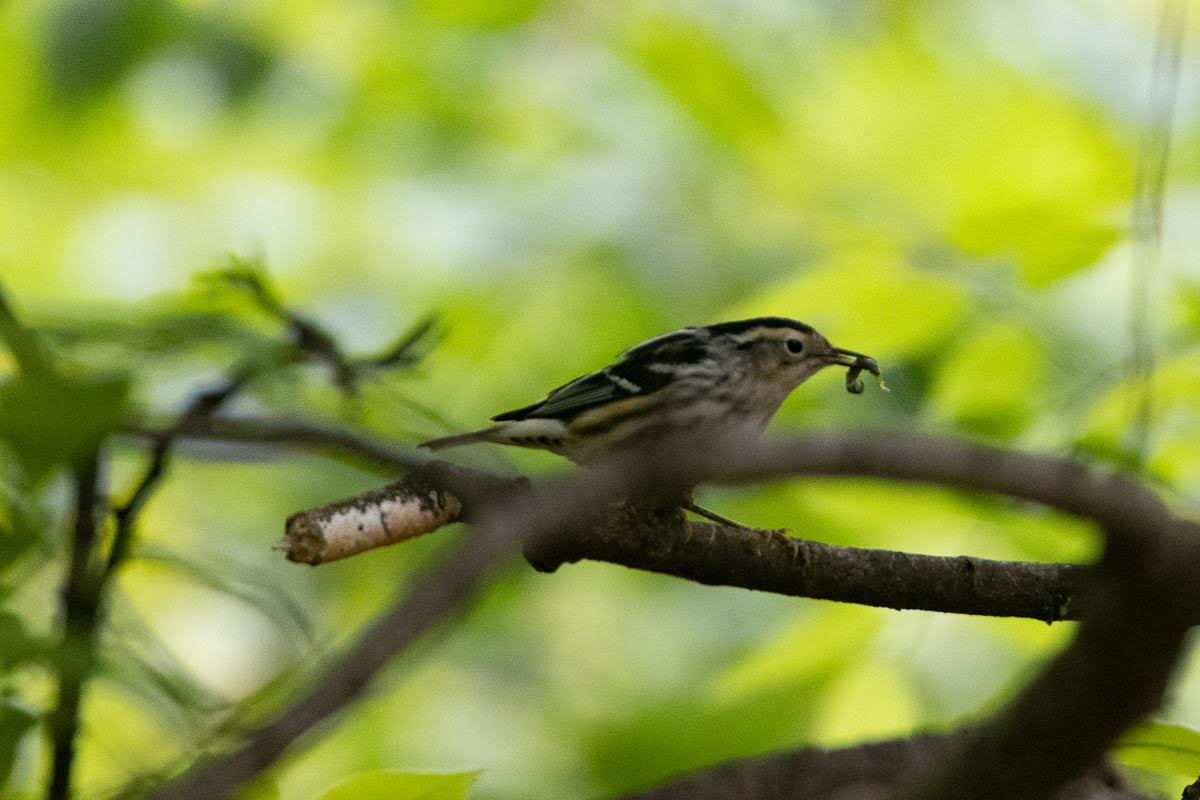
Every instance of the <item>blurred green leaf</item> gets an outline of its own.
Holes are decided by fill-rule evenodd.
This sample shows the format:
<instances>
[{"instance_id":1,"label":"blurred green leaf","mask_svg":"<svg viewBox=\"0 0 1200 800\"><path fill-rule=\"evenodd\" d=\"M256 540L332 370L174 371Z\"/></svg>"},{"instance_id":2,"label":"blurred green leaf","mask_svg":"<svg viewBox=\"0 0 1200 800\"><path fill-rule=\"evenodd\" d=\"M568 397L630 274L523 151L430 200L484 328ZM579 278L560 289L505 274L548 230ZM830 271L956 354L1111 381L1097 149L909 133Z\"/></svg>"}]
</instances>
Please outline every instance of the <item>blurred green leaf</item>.
<instances>
[{"instance_id":1,"label":"blurred green leaf","mask_svg":"<svg viewBox=\"0 0 1200 800\"><path fill-rule=\"evenodd\" d=\"M1180 481L1200 475L1200 434L1200 410L1194 401L1200 394L1200 350L1190 349L1174 357L1161 359L1157 364L1147 386L1137 380L1125 380L1101 389L1102 393L1087 412L1083 430L1076 443L1080 449L1095 456L1123 463L1129 458L1125 437L1145 391L1149 391L1153 431L1146 466L1154 474L1172 481Z\"/></svg>"},{"instance_id":2,"label":"blurred green leaf","mask_svg":"<svg viewBox=\"0 0 1200 800\"><path fill-rule=\"evenodd\" d=\"M440 774L422 774L385 771L381 770L362 774L352 778L321 795L317 800L376 800L381 797L393 800L465 800L469 788L479 774L475 772Z\"/></svg>"},{"instance_id":3,"label":"blurred green leaf","mask_svg":"<svg viewBox=\"0 0 1200 800\"><path fill-rule=\"evenodd\" d=\"M1078 208L1058 208L1048 205L1020 208L998 208L987 211L970 212L959 220L951 234L953 240L969 254L982 257L1007 256L1017 263L1022 277L1032 286L1043 287L1097 261L1119 239L1120 229L1109 221L1102 209Z\"/></svg>"},{"instance_id":4,"label":"blurred green leaf","mask_svg":"<svg viewBox=\"0 0 1200 800\"><path fill-rule=\"evenodd\" d=\"M16 751L24 735L38 720L37 716L5 698L0 698L0 794L8 796L4 791L16 759Z\"/></svg>"},{"instance_id":5,"label":"blurred green leaf","mask_svg":"<svg viewBox=\"0 0 1200 800\"><path fill-rule=\"evenodd\" d=\"M545 0L421 0L415 5L425 19L444 25L499 30L526 22L536 15L545 4Z\"/></svg>"},{"instance_id":6,"label":"blurred green leaf","mask_svg":"<svg viewBox=\"0 0 1200 800\"><path fill-rule=\"evenodd\" d=\"M604 795L625 793L654 784L674 775L734 758L748 757L803 742L822 686L819 682L760 692L732 702L716 704L682 692L691 687L681 687L681 696L642 702L625 717L606 716L594 722L590 731L585 730L582 751L594 779L600 782Z\"/></svg>"},{"instance_id":7,"label":"blurred green leaf","mask_svg":"<svg viewBox=\"0 0 1200 800\"><path fill-rule=\"evenodd\" d=\"M908 218L902 230L919 242L930 230L990 267L998 258L1010 262L1026 283L1039 288L1092 264L1120 234L1112 219L1112 209L1127 200L1133 161L1115 126L1067 93L1043 82L1036 83L1004 62L974 51L969 61L929 50L927 42L912 39L901 30L865 45L856 39L833 43L798 84L803 101L798 121L805 159L794 168L836 176L842 191L830 192L835 219L843 220L846 196L874 195L886 212Z\"/></svg>"},{"instance_id":8,"label":"blurred green leaf","mask_svg":"<svg viewBox=\"0 0 1200 800\"><path fill-rule=\"evenodd\" d=\"M30 511L23 497L18 496L4 480L0 478L0 573L19 560L37 541L38 528L31 522ZM0 601L4 598L6 592L4 587L0 584Z\"/></svg>"},{"instance_id":9,"label":"blurred green leaf","mask_svg":"<svg viewBox=\"0 0 1200 800\"><path fill-rule=\"evenodd\" d=\"M777 139L781 126L775 111L744 66L738 63L714 34L694 22L661 16L648 18L635 25L630 38L632 57L650 77L710 133L726 144L742 147L752 147Z\"/></svg>"},{"instance_id":10,"label":"blurred green leaf","mask_svg":"<svg viewBox=\"0 0 1200 800\"><path fill-rule=\"evenodd\" d=\"M169 0L69 0L56 5L48 25L45 44L45 56L52 85L62 98L70 100L88 100L107 90L123 77L128 69L146 57L169 39L180 20L179 12Z\"/></svg>"},{"instance_id":11,"label":"blurred green leaf","mask_svg":"<svg viewBox=\"0 0 1200 800\"><path fill-rule=\"evenodd\" d=\"M968 334L944 358L939 356L937 376L932 387L931 400L939 413L969 430L989 436L1009 437L1020 433L1032 421L1045 372L1045 359L1043 348L1035 335L1024 328L1008 324L992 324Z\"/></svg>"},{"instance_id":12,"label":"blurred green leaf","mask_svg":"<svg viewBox=\"0 0 1200 800\"><path fill-rule=\"evenodd\" d=\"M1200 335L1200 286L1190 285L1179 285L1175 296L1185 325L1189 327L1194 335Z\"/></svg>"},{"instance_id":13,"label":"blurred green leaf","mask_svg":"<svg viewBox=\"0 0 1200 800\"><path fill-rule=\"evenodd\" d=\"M730 311L730 317L772 314L796 317L812 324L835 345L862 351L878 358L886 375L888 360L927 350L952 332L966 311L966 295L959 285L908 265L894 249L885 246L842 250L816 268L762 290Z\"/></svg>"},{"instance_id":14,"label":"blurred green leaf","mask_svg":"<svg viewBox=\"0 0 1200 800\"><path fill-rule=\"evenodd\" d=\"M816 609L770 643L752 652L717 676L712 687L717 698L725 702L730 702L750 695L825 678L843 668L847 660L865 651L882 625L883 616L878 610L841 605L827 605Z\"/></svg>"},{"instance_id":15,"label":"blurred green leaf","mask_svg":"<svg viewBox=\"0 0 1200 800\"><path fill-rule=\"evenodd\" d=\"M282 796L277 781L273 775L268 773L261 775L257 778L239 786L236 792L236 800L281 800Z\"/></svg>"},{"instance_id":16,"label":"blurred green leaf","mask_svg":"<svg viewBox=\"0 0 1200 800\"><path fill-rule=\"evenodd\" d=\"M239 33L209 17L195 16L188 19L186 37L187 43L215 73L229 97L235 101L246 99L264 80L275 63L273 56L263 43Z\"/></svg>"},{"instance_id":17,"label":"blurred green leaf","mask_svg":"<svg viewBox=\"0 0 1200 800\"><path fill-rule=\"evenodd\" d=\"M821 698L813 730L813 740L824 746L837 746L872 740L909 736L921 722L921 706L914 684L900 665L869 661L852 665L831 684Z\"/></svg>"},{"instance_id":18,"label":"blurred green leaf","mask_svg":"<svg viewBox=\"0 0 1200 800\"><path fill-rule=\"evenodd\" d=\"M0 439L7 441L24 466L29 480L36 482L56 465L72 463L118 425L124 413L131 383L130 375L122 373L65 375L44 372L20 374L0 380Z\"/></svg>"},{"instance_id":19,"label":"blurred green leaf","mask_svg":"<svg viewBox=\"0 0 1200 800\"><path fill-rule=\"evenodd\" d=\"M50 358L38 336L32 331L22 325L15 315L0 287L0 343L6 346L19 370L35 374L44 372L50 369Z\"/></svg>"},{"instance_id":20,"label":"blurred green leaf","mask_svg":"<svg viewBox=\"0 0 1200 800\"><path fill-rule=\"evenodd\" d=\"M43 641L29 633L22 618L11 611L0 608L0 673L8 671L21 664L37 658L45 652L46 646Z\"/></svg>"},{"instance_id":21,"label":"blurred green leaf","mask_svg":"<svg viewBox=\"0 0 1200 800\"><path fill-rule=\"evenodd\" d=\"M1115 745L1115 754L1118 760L1125 765L1147 769L1157 773L1185 776L1190 780L1200 774L1200 731L1180 724L1151 721L1137 726L1123 735Z\"/></svg>"},{"instance_id":22,"label":"blurred green leaf","mask_svg":"<svg viewBox=\"0 0 1200 800\"><path fill-rule=\"evenodd\" d=\"M64 100L94 100L120 82L135 67L172 46L179 52L189 51L195 54L211 71L230 98L241 99L262 82L274 60L261 42L244 36L211 13L182 8L171 0L69 0L56 6L47 29L44 50L52 86Z\"/></svg>"}]
</instances>

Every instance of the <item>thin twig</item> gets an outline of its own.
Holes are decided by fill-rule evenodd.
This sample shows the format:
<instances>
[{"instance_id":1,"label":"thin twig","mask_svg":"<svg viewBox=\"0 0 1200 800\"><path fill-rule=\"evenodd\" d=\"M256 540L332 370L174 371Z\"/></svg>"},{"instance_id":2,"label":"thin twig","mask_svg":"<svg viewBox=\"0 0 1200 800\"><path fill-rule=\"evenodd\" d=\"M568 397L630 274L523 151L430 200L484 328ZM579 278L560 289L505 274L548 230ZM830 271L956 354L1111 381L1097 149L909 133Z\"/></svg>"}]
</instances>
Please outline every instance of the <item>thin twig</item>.
<instances>
[{"instance_id":1,"label":"thin twig","mask_svg":"<svg viewBox=\"0 0 1200 800\"><path fill-rule=\"evenodd\" d=\"M349 430L322 422L279 418L271 416L247 417L230 417L218 416L202 420L195 420L178 430L178 439L218 442L240 445L246 444L280 448L310 450L349 460L385 474L397 474L428 464L432 459L428 452L387 442L383 438ZM153 438L160 435L161 427L127 423L121 431L127 435Z\"/></svg>"},{"instance_id":2,"label":"thin twig","mask_svg":"<svg viewBox=\"0 0 1200 800\"><path fill-rule=\"evenodd\" d=\"M358 382L364 373L371 370L411 366L421 359L415 352L418 345L429 338L436 328L437 318L430 316L421 320L385 350L374 356L362 358L351 358L344 353L335 336L314 320L286 306L280 299L263 271L254 268L253 264L237 257L231 257L232 268L218 272L218 276L231 286L248 292L261 310L285 324L298 356L315 359L328 367L335 386L346 395L356 394Z\"/></svg>"},{"instance_id":3,"label":"thin twig","mask_svg":"<svg viewBox=\"0 0 1200 800\"><path fill-rule=\"evenodd\" d=\"M1150 120L1143 132L1136 156L1132 210L1133 259L1131 264L1130 311L1132 345L1130 366L1135 392L1135 408L1129 433L1128 450L1138 466L1146 459L1152 419L1152 380L1155 358L1153 297L1160 270L1164 203L1172 124L1177 100L1188 0L1160 0L1148 105Z\"/></svg>"},{"instance_id":4,"label":"thin twig","mask_svg":"<svg viewBox=\"0 0 1200 800\"><path fill-rule=\"evenodd\" d=\"M147 468L131 493L129 499L114 510L116 524L113 542L102 579L107 582L127 557L132 541L135 520L165 473L173 447L182 430L209 417L266 368L259 360L249 360L235 367L228 377L215 388L197 394L172 426L153 437L154 444Z\"/></svg>"},{"instance_id":5,"label":"thin twig","mask_svg":"<svg viewBox=\"0 0 1200 800\"><path fill-rule=\"evenodd\" d=\"M67 800L71 795L71 776L75 753L75 742L79 724L79 711L84 684L91 673L95 658L96 635L102 587L93 569L92 558L97 535L99 463L99 450L91 450L75 468L75 522L70 548L70 559L62 597L64 616L64 634L58 658L57 704L49 723L52 752L51 775L47 793L48 800Z\"/></svg>"}]
</instances>

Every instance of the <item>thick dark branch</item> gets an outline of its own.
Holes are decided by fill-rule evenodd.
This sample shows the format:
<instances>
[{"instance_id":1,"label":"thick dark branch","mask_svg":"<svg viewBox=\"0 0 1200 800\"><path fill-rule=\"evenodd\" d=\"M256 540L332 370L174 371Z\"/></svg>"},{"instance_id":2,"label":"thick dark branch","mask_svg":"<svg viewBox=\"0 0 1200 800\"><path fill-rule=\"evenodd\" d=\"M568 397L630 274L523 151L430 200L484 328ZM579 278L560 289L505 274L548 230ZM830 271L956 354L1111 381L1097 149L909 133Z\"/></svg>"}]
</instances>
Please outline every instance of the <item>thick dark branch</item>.
<instances>
[{"instance_id":1,"label":"thick dark branch","mask_svg":"<svg viewBox=\"0 0 1200 800\"><path fill-rule=\"evenodd\" d=\"M908 739L871 743L833 751L807 748L760 757L734 760L680 777L649 790L626 796L623 800L809 800L884 800L893 787L932 767L954 745L971 733L971 728L949 734L916 736ZM1055 800L1149 800L1126 784L1119 774L1106 765L1087 772L1057 794Z\"/></svg>"},{"instance_id":2,"label":"thick dark branch","mask_svg":"<svg viewBox=\"0 0 1200 800\"><path fill-rule=\"evenodd\" d=\"M950 800L968 796L976 800L1044 800L1102 757L1122 731L1158 706L1195 614L1194 602L1182 602L1193 590L1197 558L1195 541L1179 547L1121 547L1128 534L1112 542L1104 564L1102 590L1080 627L1075 638L1014 701L953 750L947 759L920 781L895 797L905 800ZM1156 533L1149 525L1144 532L1150 544L1155 544Z\"/></svg>"},{"instance_id":3,"label":"thick dark branch","mask_svg":"<svg viewBox=\"0 0 1200 800\"><path fill-rule=\"evenodd\" d=\"M734 586L789 595L897 609L914 609L978 615L1034 618L1049 622L1079 618L1085 606L1079 592L1087 568L1080 565L993 561L969 556L941 557L900 552L835 546L776 533L707 523L690 522L685 525L657 524L654 520L613 513L593 527L561 533L527 546L526 557L539 571L552 571L560 565L586 558L677 576L706 584Z\"/></svg>"}]
</instances>

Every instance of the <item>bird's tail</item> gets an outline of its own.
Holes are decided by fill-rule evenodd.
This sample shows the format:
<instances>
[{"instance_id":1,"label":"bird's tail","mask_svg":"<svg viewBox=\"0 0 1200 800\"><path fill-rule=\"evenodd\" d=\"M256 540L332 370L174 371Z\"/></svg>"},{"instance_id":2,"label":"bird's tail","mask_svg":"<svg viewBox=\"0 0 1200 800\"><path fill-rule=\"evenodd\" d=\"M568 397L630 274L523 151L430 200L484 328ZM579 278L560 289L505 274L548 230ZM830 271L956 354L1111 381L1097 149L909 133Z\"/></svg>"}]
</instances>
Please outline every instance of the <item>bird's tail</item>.
<instances>
[{"instance_id":1,"label":"bird's tail","mask_svg":"<svg viewBox=\"0 0 1200 800\"><path fill-rule=\"evenodd\" d=\"M432 450L437 450L482 442L495 441L494 436L503 426L494 426L484 429L435 439L424 442L417 446Z\"/></svg>"}]
</instances>

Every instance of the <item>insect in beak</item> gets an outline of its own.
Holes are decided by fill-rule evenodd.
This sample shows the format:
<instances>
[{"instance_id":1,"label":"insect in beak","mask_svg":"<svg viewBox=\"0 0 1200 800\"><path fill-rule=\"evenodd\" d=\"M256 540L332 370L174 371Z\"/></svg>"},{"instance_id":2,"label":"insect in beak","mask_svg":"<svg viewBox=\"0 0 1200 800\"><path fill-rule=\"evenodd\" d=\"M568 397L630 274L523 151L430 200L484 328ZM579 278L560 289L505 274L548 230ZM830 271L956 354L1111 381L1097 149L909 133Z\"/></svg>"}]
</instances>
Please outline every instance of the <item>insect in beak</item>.
<instances>
[{"instance_id":1,"label":"insect in beak","mask_svg":"<svg viewBox=\"0 0 1200 800\"><path fill-rule=\"evenodd\" d=\"M827 357L829 365L838 365L847 367L846 388L849 393L860 394L863 390L863 384L859 377L861 371L866 371L874 376L878 382L881 389L887 392L887 387L882 378L878 363L874 358L855 351L835 347Z\"/></svg>"}]
</instances>

